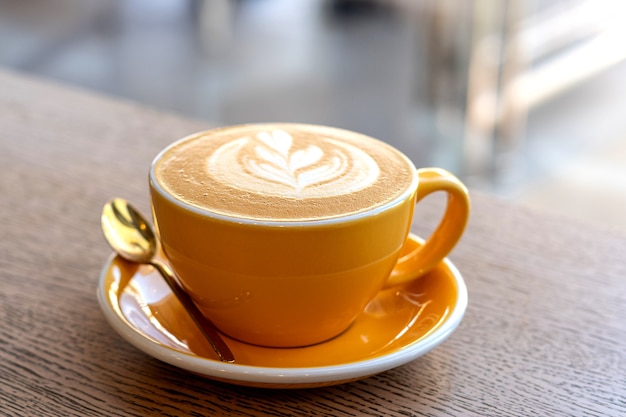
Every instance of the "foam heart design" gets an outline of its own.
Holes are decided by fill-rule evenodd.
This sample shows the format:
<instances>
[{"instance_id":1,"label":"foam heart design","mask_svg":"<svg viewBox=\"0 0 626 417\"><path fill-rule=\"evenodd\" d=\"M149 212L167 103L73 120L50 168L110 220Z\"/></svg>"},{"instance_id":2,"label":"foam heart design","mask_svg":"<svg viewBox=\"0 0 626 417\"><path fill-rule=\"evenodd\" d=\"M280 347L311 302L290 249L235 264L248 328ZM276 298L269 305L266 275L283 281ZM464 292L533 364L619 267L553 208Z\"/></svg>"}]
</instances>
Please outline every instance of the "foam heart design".
<instances>
[{"instance_id":1,"label":"foam heart design","mask_svg":"<svg viewBox=\"0 0 626 417\"><path fill-rule=\"evenodd\" d=\"M341 151L335 150L333 156L325 158L324 151L317 146L313 145L292 152L293 138L286 132L278 130L271 133L262 132L257 135L260 144L255 147L255 158L250 157L245 159L246 168L256 176L267 180L284 184L291 187L298 192L309 186L333 180L341 175L347 168L347 158Z\"/></svg>"}]
</instances>

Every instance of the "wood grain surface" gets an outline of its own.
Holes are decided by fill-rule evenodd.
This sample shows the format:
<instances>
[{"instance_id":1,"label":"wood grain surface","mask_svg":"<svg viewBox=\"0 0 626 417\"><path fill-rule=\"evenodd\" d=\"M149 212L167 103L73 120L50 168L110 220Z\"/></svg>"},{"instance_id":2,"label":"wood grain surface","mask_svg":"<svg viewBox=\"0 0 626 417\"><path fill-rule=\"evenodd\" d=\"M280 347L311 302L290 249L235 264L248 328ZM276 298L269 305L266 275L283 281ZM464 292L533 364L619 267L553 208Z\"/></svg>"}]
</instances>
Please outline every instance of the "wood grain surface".
<instances>
[{"instance_id":1,"label":"wood grain surface","mask_svg":"<svg viewBox=\"0 0 626 417\"><path fill-rule=\"evenodd\" d=\"M211 415L386 416L517 416L626 415L626 234L526 209L479 194L473 195L473 212L467 232L450 258L464 275L471 299L463 324L442 346L409 364L358 382L335 387L289 391L245 388L214 382L155 360L124 341L108 326L96 302L96 280L110 251L99 230L100 207L114 195L134 201L146 213L149 209L146 169L160 148L179 137L209 127L203 123L147 109L130 103L0 70L0 416L206 416ZM423 235L433 228L442 206L435 197L417 210L415 231Z\"/></svg>"}]
</instances>

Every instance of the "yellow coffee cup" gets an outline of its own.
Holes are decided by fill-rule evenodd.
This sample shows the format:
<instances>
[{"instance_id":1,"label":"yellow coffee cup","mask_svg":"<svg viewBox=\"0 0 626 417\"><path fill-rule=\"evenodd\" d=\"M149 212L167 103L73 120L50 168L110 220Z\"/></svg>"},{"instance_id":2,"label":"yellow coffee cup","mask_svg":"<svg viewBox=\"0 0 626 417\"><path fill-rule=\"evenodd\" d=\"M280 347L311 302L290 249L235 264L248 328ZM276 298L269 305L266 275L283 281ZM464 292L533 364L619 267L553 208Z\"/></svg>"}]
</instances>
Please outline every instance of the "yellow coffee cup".
<instances>
[{"instance_id":1,"label":"yellow coffee cup","mask_svg":"<svg viewBox=\"0 0 626 417\"><path fill-rule=\"evenodd\" d=\"M468 190L455 176L439 168L417 169L402 153L381 141L346 130L305 124L253 124L229 127L198 133L179 140L162 151L152 163L149 177L153 214L162 249L183 286L203 313L225 334L248 343L274 347L297 347L323 342L343 333L383 287L400 285L426 273L440 262L456 244L466 226L470 208ZM434 191L444 191L450 196L441 223L424 244L398 260L411 228L415 203Z\"/></svg>"}]
</instances>

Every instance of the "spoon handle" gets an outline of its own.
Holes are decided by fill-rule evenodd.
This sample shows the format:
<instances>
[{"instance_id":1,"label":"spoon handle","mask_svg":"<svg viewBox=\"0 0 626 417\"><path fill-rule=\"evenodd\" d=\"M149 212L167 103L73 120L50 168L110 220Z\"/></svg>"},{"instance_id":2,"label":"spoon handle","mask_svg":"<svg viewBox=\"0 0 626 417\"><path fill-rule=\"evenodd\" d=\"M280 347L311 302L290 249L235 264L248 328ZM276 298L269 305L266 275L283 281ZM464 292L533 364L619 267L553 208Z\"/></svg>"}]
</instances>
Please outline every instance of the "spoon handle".
<instances>
[{"instance_id":1,"label":"spoon handle","mask_svg":"<svg viewBox=\"0 0 626 417\"><path fill-rule=\"evenodd\" d=\"M202 333L211 345L213 349L221 361L231 363L235 362L234 356L230 349L223 340L214 324L204 316L196 306L190 297L180 286L175 278L173 273L168 266L160 262L154 260L149 263L158 270L174 294L185 308Z\"/></svg>"}]
</instances>

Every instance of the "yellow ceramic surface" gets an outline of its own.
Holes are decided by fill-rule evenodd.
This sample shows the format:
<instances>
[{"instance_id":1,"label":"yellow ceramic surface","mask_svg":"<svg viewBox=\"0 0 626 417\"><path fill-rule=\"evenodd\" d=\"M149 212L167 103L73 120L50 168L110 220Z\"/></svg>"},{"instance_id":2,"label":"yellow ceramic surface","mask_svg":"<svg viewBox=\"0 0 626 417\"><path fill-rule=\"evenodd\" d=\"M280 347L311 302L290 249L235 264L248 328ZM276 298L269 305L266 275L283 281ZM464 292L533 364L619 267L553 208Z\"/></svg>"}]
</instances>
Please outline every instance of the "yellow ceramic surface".
<instances>
[{"instance_id":1,"label":"yellow ceramic surface","mask_svg":"<svg viewBox=\"0 0 626 417\"><path fill-rule=\"evenodd\" d=\"M205 315L211 319L220 330L237 339L264 346L281 347L305 346L328 340L344 331L383 287L398 285L413 279L428 271L444 258L461 236L469 215L469 199L467 189L452 175L440 169L423 169L417 171L413 187L391 204L361 214L318 221L290 222L254 221L211 214L178 201L164 191L151 176L150 184L153 212L163 250L184 287ZM449 193L449 203L440 226L420 249L404 257L399 265L394 268L408 235L416 202L436 190Z\"/></svg>"},{"instance_id":2,"label":"yellow ceramic surface","mask_svg":"<svg viewBox=\"0 0 626 417\"><path fill-rule=\"evenodd\" d=\"M401 365L425 353L443 341L459 324L467 304L467 292L461 276L449 261L442 262L420 279L378 293L345 332L327 342L300 348L267 348L248 344L226 337L226 341L236 357L236 364L221 363L162 279L151 267L132 264L113 256L104 267L99 286L99 299L105 315L114 328L135 346L164 361L214 379L245 385L269 387L309 387L336 384L362 378ZM416 241L411 237L409 247L417 246Z\"/></svg>"}]
</instances>

